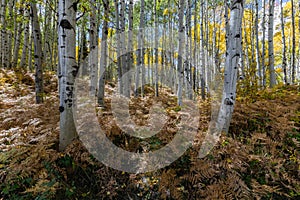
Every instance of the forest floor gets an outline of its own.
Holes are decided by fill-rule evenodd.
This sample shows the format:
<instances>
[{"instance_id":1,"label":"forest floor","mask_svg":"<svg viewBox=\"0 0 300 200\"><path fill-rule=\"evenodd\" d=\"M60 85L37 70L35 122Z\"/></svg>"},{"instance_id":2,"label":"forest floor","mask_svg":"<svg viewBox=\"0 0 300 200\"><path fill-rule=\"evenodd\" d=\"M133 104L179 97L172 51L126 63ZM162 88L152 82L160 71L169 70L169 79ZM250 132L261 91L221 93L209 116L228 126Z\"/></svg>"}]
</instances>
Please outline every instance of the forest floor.
<instances>
[{"instance_id":1,"label":"forest floor","mask_svg":"<svg viewBox=\"0 0 300 200\"><path fill-rule=\"evenodd\" d=\"M130 174L109 168L97 161L85 148L79 140L74 141L64 152L58 152L59 119L57 85L55 74L46 72L45 77L45 103L40 105L35 105L33 74L0 69L0 199L40 199L171 199L300 199L300 92L299 87L283 86L238 98L228 136L222 135L221 139L208 156L199 160L198 155L199 144L187 150L185 154L169 166L157 171L141 174ZM116 124L110 107L110 96L115 88L113 84L107 84L106 91L107 95L105 108L99 111L99 121L109 138L117 145L131 152L139 152L144 150L146 144L134 138L126 136ZM176 133L176 124L180 116L180 109L176 104L176 97L167 89L163 88L159 100L167 109L168 120L167 125L156 136L146 140L147 150L156 150L168 143ZM136 123L141 125L145 124L149 114L148 108L152 106L154 96L154 92L150 87L146 87L146 97L134 99L130 102L130 113ZM201 144L210 119L210 102L200 102L201 113L199 132L196 140Z\"/></svg>"}]
</instances>

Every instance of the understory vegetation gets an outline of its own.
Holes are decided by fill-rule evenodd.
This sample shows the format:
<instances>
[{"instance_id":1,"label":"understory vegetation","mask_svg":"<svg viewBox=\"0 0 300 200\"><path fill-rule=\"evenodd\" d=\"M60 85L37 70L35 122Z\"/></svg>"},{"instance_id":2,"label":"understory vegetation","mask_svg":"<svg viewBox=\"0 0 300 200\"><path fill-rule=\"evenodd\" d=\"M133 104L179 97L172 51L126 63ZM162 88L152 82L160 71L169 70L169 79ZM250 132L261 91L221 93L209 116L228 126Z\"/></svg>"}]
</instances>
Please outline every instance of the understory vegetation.
<instances>
[{"instance_id":1,"label":"understory vegetation","mask_svg":"<svg viewBox=\"0 0 300 200\"><path fill-rule=\"evenodd\" d=\"M112 169L100 163L89 153L78 139L74 140L72 144L63 152L58 152L59 136L59 117L56 74L49 72L45 73L45 103L41 105L34 104L35 100L33 74L20 71L0 70L0 199L30 200L35 199L151 199L300 199L300 131L300 93L299 86L281 86L245 95L240 89L228 136L224 134L209 155L202 159L198 159L198 152L210 119L210 104L209 100L199 103L201 114L199 125L199 133L194 142L194 146L175 162L166 168L145 174L130 174ZM176 104L177 98L166 88L161 88L161 94L158 98L162 105L168 107L167 112L169 119L166 126L157 135L142 142L135 138L123 134L114 121L110 106L110 95L115 89L114 83L108 83L106 87L106 107L98 111L99 120L108 137L117 145L132 152L139 152L159 149L171 140L176 132L176 122L180 116L180 108ZM143 124L148 119L139 115L147 116L155 94L154 90L150 87L145 87L145 98L134 98L130 103L130 113L134 121L138 124Z\"/></svg>"}]
</instances>

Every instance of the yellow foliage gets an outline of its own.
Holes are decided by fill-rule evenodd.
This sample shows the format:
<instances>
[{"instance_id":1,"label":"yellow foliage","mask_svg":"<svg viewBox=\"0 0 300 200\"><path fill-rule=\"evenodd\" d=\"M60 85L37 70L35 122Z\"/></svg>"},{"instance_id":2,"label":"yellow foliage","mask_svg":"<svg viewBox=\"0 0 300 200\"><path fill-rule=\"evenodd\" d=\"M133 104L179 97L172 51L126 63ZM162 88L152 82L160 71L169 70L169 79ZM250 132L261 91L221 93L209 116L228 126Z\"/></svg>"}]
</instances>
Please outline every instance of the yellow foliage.
<instances>
[{"instance_id":1,"label":"yellow foliage","mask_svg":"<svg viewBox=\"0 0 300 200\"><path fill-rule=\"evenodd\" d=\"M170 9L166 8L163 13L164 17L165 16L169 14L169 10Z\"/></svg>"},{"instance_id":2,"label":"yellow foliage","mask_svg":"<svg viewBox=\"0 0 300 200\"><path fill-rule=\"evenodd\" d=\"M276 73L282 73L283 71L283 69L282 68L278 68L274 71L276 71Z\"/></svg>"}]
</instances>

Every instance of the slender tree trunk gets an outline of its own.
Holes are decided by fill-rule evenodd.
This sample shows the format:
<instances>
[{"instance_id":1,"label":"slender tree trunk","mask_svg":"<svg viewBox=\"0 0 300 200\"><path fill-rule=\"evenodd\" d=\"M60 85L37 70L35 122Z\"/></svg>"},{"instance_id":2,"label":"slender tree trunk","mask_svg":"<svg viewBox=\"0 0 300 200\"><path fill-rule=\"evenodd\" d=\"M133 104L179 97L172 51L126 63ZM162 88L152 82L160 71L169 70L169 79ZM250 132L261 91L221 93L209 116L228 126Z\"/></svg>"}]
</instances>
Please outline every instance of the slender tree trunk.
<instances>
[{"instance_id":1,"label":"slender tree trunk","mask_svg":"<svg viewBox=\"0 0 300 200\"><path fill-rule=\"evenodd\" d=\"M51 50L50 43L50 31L47 31L48 28L51 27L51 20L50 22L51 13L50 9L47 5L45 8L44 31L43 49L44 61L46 66L51 66L50 53L50 48Z\"/></svg>"},{"instance_id":2,"label":"slender tree trunk","mask_svg":"<svg viewBox=\"0 0 300 200\"><path fill-rule=\"evenodd\" d=\"M17 32L15 38L15 42L13 54L12 65L14 67L16 67L18 63L19 53L21 39L23 24L21 23L20 22L17 26Z\"/></svg>"},{"instance_id":3,"label":"slender tree trunk","mask_svg":"<svg viewBox=\"0 0 300 200\"><path fill-rule=\"evenodd\" d=\"M13 32L12 30L8 28L7 31L7 36L6 41L7 43L5 52L6 54L6 62L5 60L6 66L8 66L10 69L12 66L12 50ZM7 20L10 21L14 19L14 6L15 0L10 0L8 3L8 9L9 15ZM14 24L14 27L16 27L16 22L12 24ZM14 28L14 29L16 33L16 28Z\"/></svg>"},{"instance_id":4,"label":"slender tree trunk","mask_svg":"<svg viewBox=\"0 0 300 200\"><path fill-rule=\"evenodd\" d=\"M35 75L35 85L36 99L36 103L38 103L38 104L43 102L43 94L44 96L43 87L43 67L42 60L43 62L42 49L42 44L41 40L42 34L41 36L40 26L37 13L36 4L34 3L30 3L31 11L31 16L33 32L34 44L34 55Z\"/></svg>"},{"instance_id":5,"label":"slender tree trunk","mask_svg":"<svg viewBox=\"0 0 300 200\"><path fill-rule=\"evenodd\" d=\"M143 97L144 92L145 76L144 57L144 53L143 46L144 48L143 36L144 38L143 34L144 30L143 31L144 25L144 10L145 4L144 0L141 0L140 19L139 29L138 36L138 52L137 58L138 56L138 62L136 74L135 93L135 97L138 97L138 92L140 81L140 71L142 68L142 74L141 76L142 78L141 94Z\"/></svg>"},{"instance_id":6,"label":"slender tree trunk","mask_svg":"<svg viewBox=\"0 0 300 200\"><path fill-rule=\"evenodd\" d=\"M126 74L127 70L127 63L128 65L126 46L126 40L125 36L126 20L125 14L126 6L126 2L122 0L121 2L120 15L120 27L121 33L120 37L121 53L121 58L122 76L124 81L123 84L122 92L121 94L125 95L128 85L128 81L127 76L123 76Z\"/></svg>"},{"instance_id":7,"label":"slender tree trunk","mask_svg":"<svg viewBox=\"0 0 300 200\"><path fill-rule=\"evenodd\" d=\"M255 14L256 14L255 21L255 31L256 47L256 63L259 80L259 84L261 84L262 79L262 75L261 70L262 72L260 60L260 55L259 38L259 28L258 30L259 22L259 7L258 0L255 0L255 5L256 9Z\"/></svg>"},{"instance_id":8,"label":"slender tree trunk","mask_svg":"<svg viewBox=\"0 0 300 200\"><path fill-rule=\"evenodd\" d=\"M293 80L291 80L294 85L295 81L296 67L296 44L295 27L296 29L295 22L295 17L294 4L294 0L291 0L291 5L292 9L291 7L292 17L292 49L291 66L292 74L291 79Z\"/></svg>"},{"instance_id":9,"label":"slender tree trunk","mask_svg":"<svg viewBox=\"0 0 300 200\"><path fill-rule=\"evenodd\" d=\"M132 77L130 73L130 71L133 65L133 51L132 53L133 47L133 9L133 0L129 0L129 7L128 16L129 20L128 27L129 28L128 35L127 54L126 52L127 57L126 62L126 85L124 93L125 91L125 96L129 98L130 97L130 93L131 87Z\"/></svg>"},{"instance_id":10,"label":"slender tree trunk","mask_svg":"<svg viewBox=\"0 0 300 200\"><path fill-rule=\"evenodd\" d=\"M6 7L7 5L5 0L2 0L1 3L1 12L0 21L2 25L1 30L1 60L2 65L4 68L8 67L7 65L7 61L6 46L8 45L7 40L6 19Z\"/></svg>"},{"instance_id":11,"label":"slender tree trunk","mask_svg":"<svg viewBox=\"0 0 300 200\"><path fill-rule=\"evenodd\" d=\"M206 70L205 55L204 48L205 50L204 33L204 4L203 0L201 0L200 7L200 12L201 16L200 23L200 50L201 68L201 94L202 100L205 100L206 98L205 90L206 82Z\"/></svg>"},{"instance_id":12,"label":"slender tree trunk","mask_svg":"<svg viewBox=\"0 0 300 200\"><path fill-rule=\"evenodd\" d=\"M98 30L96 16L95 17L96 11L96 5L95 0L90 0L91 11L90 18L90 29L89 33L90 39L90 46L89 63L90 71L91 83L90 94L94 96L98 95L97 94L98 73Z\"/></svg>"},{"instance_id":13,"label":"slender tree trunk","mask_svg":"<svg viewBox=\"0 0 300 200\"><path fill-rule=\"evenodd\" d=\"M0 66L3 67L3 59L2 61L3 52L4 40L3 40L5 28L5 9L6 11L5 6L6 6L5 1L5 0L1 0L0 3L0 21L1 25L0 30Z\"/></svg>"},{"instance_id":14,"label":"slender tree trunk","mask_svg":"<svg viewBox=\"0 0 300 200\"><path fill-rule=\"evenodd\" d=\"M265 58L265 51L266 53L265 48L266 48L265 45L265 38L266 26L265 28L266 19L265 21L266 15L266 0L263 0L263 11L262 28L262 35L263 33L262 38L262 83L263 87L266 87L266 75Z\"/></svg>"},{"instance_id":15,"label":"slender tree trunk","mask_svg":"<svg viewBox=\"0 0 300 200\"><path fill-rule=\"evenodd\" d=\"M30 37L29 31L30 33L29 27L30 29L29 25L29 21L26 20L29 20L29 11L26 7L25 5L24 16L25 20L23 20L27 23L25 23L24 34L24 39L22 53L20 64L20 67L24 69L26 68L26 63L27 51L29 47L29 35Z\"/></svg>"},{"instance_id":16,"label":"slender tree trunk","mask_svg":"<svg viewBox=\"0 0 300 200\"><path fill-rule=\"evenodd\" d=\"M246 25L245 23L244 26L242 27L246 27L241 29L243 30L244 28L244 34L245 50L243 52L242 59L243 61L241 65L242 65L241 68L241 72L240 76L244 77L245 75L245 69L244 58L246 62L246 67L248 70L249 72L250 66L249 52L248 54L249 50L249 46L248 37L248 33L246 33L250 30L247 30ZM250 76L249 82L251 82L252 77ZM245 20L243 21L245 22Z\"/></svg>"},{"instance_id":17,"label":"slender tree trunk","mask_svg":"<svg viewBox=\"0 0 300 200\"><path fill-rule=\"evenodd\" d=\"M79 63L79 67L81 75L84 76L88 75L87 59L86 58L88 53L86 52L88 51L87 48L87 44L85 31L85 27L86 26L82 25L81 30L81 36L80 53L79 57L80 57Z\"/></svg>"},{"instance_id":18,"label":"slender tree trunk","mask_svg":"<svg viewBox=\"0 0 300 200\"><path fill-rule=\"evenodd\" d=\"M286 44L285 31L285 27L283 8L283 4L282 0L280 0L281 17L281 26L282 34L281 32L282 36L282 67L284 74L284 83L287 84L287 66L286 49Z\"/></svg>"},{"instance_id":19,"label":"slender tree trunk","mask_svg":"<svg viewBox=\"0 0 300 200\"><path fill-rule=\"evenodd\" d=\"M184 71L183 68L183 49L185 41L185 37L184 30L185 29L183 21L184 21L185 2L185 0L180 0L179 3L179 38L178 57L178 64L177 68L178 74L178 89L177 93L178 101L178 105L181 106L182 104L182 96Z\"/></svg>"},{"instance_id":20,"label":"slender tree trunk","mask_svg":"<svg viewBox=\"0 0 300 200\"><path fill-rule=\"evenodd\" d=\"M274 33L273 35L274 23L274 8L275 0L269 0L269 17L268 34L268 39L269 43L268 47L269 55L269 66L270 82L270 86L271 88L275 86L276 82L276 79L274 65L274 46L273 41Z\"/></svg>"},{"instance_id":21,"label":"slender tree trunk","mask_svg":"<svg viewBox=\"0 0 300 200\"><path fill-rule=\"evenodd\" d=\"M192 73L193 71L193 89L195 93L198 89L198 83L197 79L198 71L198 61L197 56L198 34L197 27L198 23L197 22L198 18L197 17L198 13L197 4L197 0L195 0L194 3L195 7L194 12L194 37L193 35L194 43L194 48L193 55L194 61L193 66L194 64L193 68Z\"/></svg>"},{"instance_id":22,"label":"slender tree trunk","mask_svg":"<svg viewBox=\"0 0 300 200\"><path fill-rule=\"evenodd\" d=\"M106 67L107 63L107 47L108 29L109 10L109 0L103 0L104 12L104 18L102 32L101 50L100 67L100 73L99 84L98 99L98 103L100 106L104 106L104 102L105 86Z\"/></svg>"},{"instance_id":23,"label":"slender tree trunk","mask_svg":"<svg viewBox=\"0 0 300 200\"><path fill-rule=\"evenodd\" d=\"M59 63L58 58L58 50L57 41L56 43L58 36L58 27L57 20L55 14L56 13L53 13L52 18L52 36L51 40L52 48L51 47L52 53L50 54L54 55L52 57L52 61L53 65L52 68L56 70L58 70L58 66L57 63ZM55 1L54 0L54 5L55 7L59 6L56 4L59 2Z\"/></svg>"},{"instance_id":24,"label":"slender tree trunk","mask_svg":"<svg viewBox=\"0 0 300 200\"><path fill-rule=\"evenodd\" d=\"M155 52L155 59L154 63L155 67L155 96L158 97L159 95L159 93L158 88L159 90L158 83L158 61L159 63L158 58L159 53L158 50L158 39L159 41L158 34L158 24L157 7L157 0L154 0L154 20L155 36L154 40L155 44L154 46Z\"/></svg>"},{"instance_id":25,"label":"slender tree trunk","mask_svg":"<svg viewBox=\"0 0 300 200\"><path fill-rule=\"evenodd\" d=\"M184 63L185 69L185 80L184 78L186 85L186 96L190 99L194 98L193 97L192 95L191 78L190 80L191 74L191 53L190 48L191 42L190 42L191 37L189 37L189 36L191 32L191 0L187 0L187 7L186 32L186 38L187 38L186 42L185 59Z\"/></svg>"},{"instance_id":26,"label":"slender tree trunk","mask_svg":"<svg viewBox=\"0 0 300 200\"><path fill-rule=\"evenodd\" d=\"M31 32L29 44L28 53L28 68L31 72L33 71L32 62L32 53L33 39L33 29Z\"/></svg>"},{"instance_id":27,"label":"slender tree trunk","mask_svg":"<svg viewBox=\"0 0 300 200\"><path fill-rule=\"evenodd\" d=\"M59 21L58 33L59 37L58 43L59 61L60 69L59 74L60 108L59 106L60 114L60 140L59 149L64 150L72 141L77 135L74 121L72 108L73 106L74 86L75 78L77 74L78 70L78 66L76 60L76 42L75 44L76 36L76 5L75 7L76 1L74 0L60 0L58 5Z\"/></svg>"},{"instance_id":28,"label":"slender tree trunk","mask_svg":"<svg viewBox=\"0 0 300 200\"><path fill-rule=\"evenodd\" d=\"M116 38L117 52L117 57L118 75L118 79L119 93L121 94L123 93L123 89L122 72L122 67L121 50L121 46L120 41L121 43L119 36ZM116 34L119 35L121 31L120 30L120 19L119 4L119 0L114 0L115 5L116 27Z\"/></svg>"}]
</instances>

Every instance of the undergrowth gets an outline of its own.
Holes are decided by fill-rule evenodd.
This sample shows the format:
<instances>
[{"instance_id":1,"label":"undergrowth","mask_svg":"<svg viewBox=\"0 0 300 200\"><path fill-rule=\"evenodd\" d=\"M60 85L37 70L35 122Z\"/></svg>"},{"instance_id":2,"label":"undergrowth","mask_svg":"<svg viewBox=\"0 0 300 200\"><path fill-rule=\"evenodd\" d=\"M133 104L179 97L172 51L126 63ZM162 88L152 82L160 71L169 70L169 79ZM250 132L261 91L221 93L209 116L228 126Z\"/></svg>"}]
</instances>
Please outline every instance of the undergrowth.
<instances>
[{"instance_id":1,"label":"undergrowth","mask_svg":"<svg viewBox=\"0 0 300 200\"><path fill-rule=\"evenodd\" d=\"M79 140L75 140L64 152L58 152L59 117L56 79L54 74L48 72L45 77L47 82L44 105L34 105L34 91L32 74L0 70L0 79L0 199L40 199L180 199L300 199L300 193L300 151L300 92L298 87L284 86L258 92L254 95L246 96L238 99L228 136L223 135L218 143L208 156L202 159L198 159L198 151L210 118L210 102L201 102L201 115L199 125L199 135L195 146L187 151L183 156L166 168L149 173L141 174L130 174L109 168L97 161L85 148ZM114 89L114 83L109 83L106 89L107 96L105 108L98 112L100 123L104 128L108 137L117 145L131 152L144 152L157 150L172 140L177 131L176 125L180 119L180 107L176 106L176 97L166 89L162 89L162 95L158 99L166 109L166 113L169 118L166 125L156 136L143 141L123 134L114 121L110 106L110 95ZM146 87L146 98L136 98L130 104L130 113L136 123L142 125L146 123L154 93L150 87Z\"/></svg>"}]
</instances>

